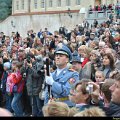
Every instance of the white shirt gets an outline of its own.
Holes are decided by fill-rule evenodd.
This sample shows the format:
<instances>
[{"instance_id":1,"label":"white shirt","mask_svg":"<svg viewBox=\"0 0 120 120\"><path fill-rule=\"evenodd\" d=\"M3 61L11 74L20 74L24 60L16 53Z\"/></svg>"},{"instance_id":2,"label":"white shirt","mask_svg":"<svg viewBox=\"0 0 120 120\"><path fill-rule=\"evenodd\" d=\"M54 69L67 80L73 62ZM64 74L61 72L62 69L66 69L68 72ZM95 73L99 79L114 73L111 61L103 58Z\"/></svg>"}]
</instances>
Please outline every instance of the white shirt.
<instances>
[{"instance_id":1,"label":"white shirt","mask_svg":"<svg viewBox=\"0 0 120 120\"><path fill-rule=\"evenodd\" d=\"M62 69L57 68L56 75L57 76L61 73L64 68Z\"/></svg>"}]
</instances>

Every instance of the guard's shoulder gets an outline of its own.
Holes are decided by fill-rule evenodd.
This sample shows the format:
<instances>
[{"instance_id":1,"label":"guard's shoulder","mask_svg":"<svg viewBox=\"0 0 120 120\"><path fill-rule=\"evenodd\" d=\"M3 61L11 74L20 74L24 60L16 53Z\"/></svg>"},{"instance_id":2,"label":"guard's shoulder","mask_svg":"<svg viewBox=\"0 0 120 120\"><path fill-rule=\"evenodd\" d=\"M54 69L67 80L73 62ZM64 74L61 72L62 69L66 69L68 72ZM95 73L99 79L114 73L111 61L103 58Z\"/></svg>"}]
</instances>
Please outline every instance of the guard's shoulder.
<instances>
[{"instance_id":1,"label":"guard's shoulder","mask_svg":"<svg viewBox=\"0 0 120 120\"><path fill-rule=\"evenodd\" d=\"M75 70L71 68L67 69L72 72L75 72Z\"/></svg>"}]
</instances>

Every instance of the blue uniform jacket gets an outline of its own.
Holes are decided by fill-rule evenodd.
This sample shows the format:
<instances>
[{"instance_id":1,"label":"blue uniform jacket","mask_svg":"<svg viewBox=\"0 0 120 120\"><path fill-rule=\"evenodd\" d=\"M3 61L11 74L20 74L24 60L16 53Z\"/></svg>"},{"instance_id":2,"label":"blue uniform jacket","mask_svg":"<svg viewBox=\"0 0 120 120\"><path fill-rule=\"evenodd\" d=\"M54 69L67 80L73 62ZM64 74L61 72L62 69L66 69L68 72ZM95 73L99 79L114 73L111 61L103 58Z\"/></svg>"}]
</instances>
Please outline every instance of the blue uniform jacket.
<instances>
[{"instance_id":1,"label":"blue uniform jacket","mask_svg":"<svg viewBox=\"0 0 120 120\"><path fill-rule=\"evenodd\" d=\"M53 76L54 81L55 81L51 87L51 92L53 96L53 98L59 98L68 97L69 93L70 93L70 89L79 81L79 73L71 70L67 68L65 68L57 77L56 74L56 70L52 73L51 74L52 78ZM64 100L66 101L62 101L68 104L69 106L73 106L76 104L74 104L70 101L68 100ZM48 95L48 89L46 89L45 102L46 103L47 103L49 99L47 93ZM69 82L72 80L74 82Z\"/></svg>"}]
</instances>

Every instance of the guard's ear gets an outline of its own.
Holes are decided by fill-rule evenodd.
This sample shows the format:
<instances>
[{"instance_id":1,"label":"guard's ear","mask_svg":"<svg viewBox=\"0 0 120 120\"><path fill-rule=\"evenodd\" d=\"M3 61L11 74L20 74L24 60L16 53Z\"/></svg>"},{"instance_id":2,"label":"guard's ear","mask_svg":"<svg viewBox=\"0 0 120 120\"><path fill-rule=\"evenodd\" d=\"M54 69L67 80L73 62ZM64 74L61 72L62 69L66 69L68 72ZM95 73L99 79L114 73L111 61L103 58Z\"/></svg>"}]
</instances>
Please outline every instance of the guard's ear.
<instances>
[{"instance_id":1,"label":"guard's ear","mask_svg":"<svg viewBox=\"0 0 120 120\"><path fill-rule=\"evenodd\" d=\"M69 57L67 57L68 59L67 60L67 64L69 61Z\"/></svg>"}]
</instances>

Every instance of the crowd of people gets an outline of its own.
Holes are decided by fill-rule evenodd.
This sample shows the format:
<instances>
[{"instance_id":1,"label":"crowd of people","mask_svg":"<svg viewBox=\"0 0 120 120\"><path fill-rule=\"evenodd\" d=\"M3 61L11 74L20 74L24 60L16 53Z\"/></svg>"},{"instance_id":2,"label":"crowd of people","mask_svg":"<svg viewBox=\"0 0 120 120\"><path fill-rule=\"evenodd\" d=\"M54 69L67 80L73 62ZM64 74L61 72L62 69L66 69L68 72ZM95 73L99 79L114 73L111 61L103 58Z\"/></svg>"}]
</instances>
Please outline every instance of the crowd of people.
<instances>
[{"instance_id":1,"label":"crowd of people","mask_svg":"<svg viewBox=\"0 0 120 120\"><path fill-rule=\"evenodd\" d=\"M114 10L115 8L114 3L113 5L111 4L107 5L103 4L105 5L99 4L101 5L97 5L92 8L91 4L89 7L89 11L101 11L104 10L102 11L110 10Z\"/></svg>"},{"instance_id":2,"label":"crowd of people","mask_svg":"<svg viewBox=\"0 0 120 120\"><path fill-rule=\"evenodd\" d=\"M61 27L53 33L48 30L48 28L42 29L37 33L34 32L34 30L29 30L26 35L28 37L24 38L22 37L19 32L11 32L11 36L7 36L2 31L0 34L0 105L1 109L0 116L32 116L75 116L73 117L80 116L99 116L120 117L120 52L120 24L119 19L113 18L112 21L108 20L100 24L98 21L90 27L88 21L85 20L82 24L82 26L78 24L70 32L65 26Z\"/></svg>"},{"instance_id":3,"label":"crowd of people","mask_svg":"<svg viewBox=\"0 0 120 120\"><path fill-rule=\"evenodd\" d=\"M90 5L88 11L89 9L89 14L92 14L94 12L103 12L103 13L112 11L113 12L117 15L115 16L120 19L119 17L120 15L120 3L118 0L115 6L115 4L108 4L110 5L102 4L97 5L93 7L91 6L93 5Z\"/></svg>"}]
</instances>

